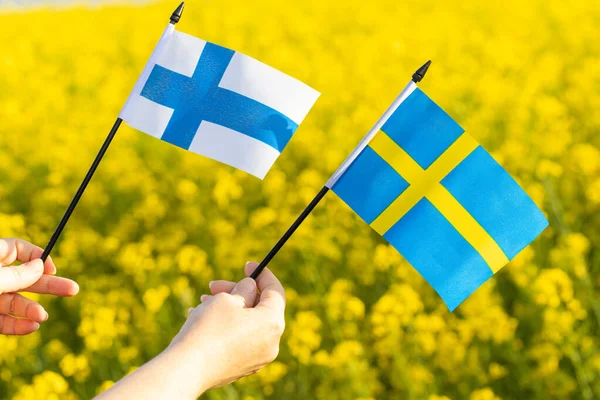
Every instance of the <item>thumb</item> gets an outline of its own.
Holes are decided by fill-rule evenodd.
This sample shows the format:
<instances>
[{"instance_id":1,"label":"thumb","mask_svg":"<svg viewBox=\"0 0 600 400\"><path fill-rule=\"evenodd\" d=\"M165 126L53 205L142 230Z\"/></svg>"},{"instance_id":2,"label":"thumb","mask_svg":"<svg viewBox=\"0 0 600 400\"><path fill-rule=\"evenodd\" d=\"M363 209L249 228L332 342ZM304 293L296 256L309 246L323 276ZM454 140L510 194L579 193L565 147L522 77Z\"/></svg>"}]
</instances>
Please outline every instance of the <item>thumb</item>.
<instances>
[{"instance_id":1,"label":"thumb","mask_svg":"<svg viewBox=\"0 0 600 400\"><path fill-rule=\"evenodd\" d=\"M254 306L257 294L257 288L255 280L251 278L244 278L235 286L231 293L231 295L239 297L243 299L245 308L250 308Z\"/></svg>"},{"instance_id":2,"label":"thumb","mask_svg":"<svg viewBox=\"0 0 600 400\"><path fill-rule=\"evenodd\" d=\"M44 270L44 263L39 259L33 260L18 266L4 267L0 268L0 293L9 292L15 292L33 285L36 282L41 278Z\"/></svg>"}]
</instances>

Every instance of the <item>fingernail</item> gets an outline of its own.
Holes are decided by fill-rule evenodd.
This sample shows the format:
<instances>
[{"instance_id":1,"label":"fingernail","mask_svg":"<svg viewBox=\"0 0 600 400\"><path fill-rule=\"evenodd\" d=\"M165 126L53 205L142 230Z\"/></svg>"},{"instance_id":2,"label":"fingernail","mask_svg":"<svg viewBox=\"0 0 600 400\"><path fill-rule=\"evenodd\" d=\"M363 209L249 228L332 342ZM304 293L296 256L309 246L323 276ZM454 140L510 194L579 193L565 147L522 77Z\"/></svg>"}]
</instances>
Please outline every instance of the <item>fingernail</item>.
<instances>
[{"instance_id":1,"label":"fingernail","mask_svg":"<svg viewBox=\"0 0 600 400\"><path fill-rule=\"evenodd\" d=\"M211 288L212 290L212 286L214 283L214 281L210 281L208 285L210 290Z\"/></svg>"},{"instance_id":2,"label":"fingernail","mask_svg":"<svg viewBox=\"0 0 600 400\"><path fill-rule=\"evenodd\" d=\"M245 278L238 283L239 288L239 291L246 292L250 292L255 290L256 286L255 281L251 278Z\"/></svg>"},{"instance_id":3,"label":"fingernail","mask_svg":"<svg viewBox=\"0 0 600 400\"><path fill-rule=\"evenodd\" d=\"M40 324L36 322L34 322L34 331L36 331L40 328Z\"/></svg>"},{"instance_id":4,"label":"fingernail","mask_svg":"<svg viewBox=\"0 0 600 400\"><path fill-rule=\"evenodd\" d=\"M74 296L78 294L80 289L79 284L78 286L77 282L73 282L74 284L69 293L70 296Z\"/></svg>"},{"instance_id":5,"label":"fingernail","mask_svg":"<svg viewBox=\"0 0 600 400\"><path fill-rule=\"evenodd\" d=\"M44 309L44 313L45 315L43 319L44 322L48 320L49 316L49 315Z\"/></svg>"},{"instance_id":6,"label":"fingernail","mask_svg":"<svg viewBox=\"0 0 600 400\"><path fill-rule=\"evenodd\" d=\"M192 307L191 306L188 310L188 316L193 312L194 308Z\"/></svg>"},{"instance_id":7,"label":"fingernail","mask_svg":"<svg viewBox=\"0 0 600 400\"><path fill-rule=\"evenodd\" d=\"M202 295L200 299L202 303L203 302L208 298L208 295Z\"/></svg>"}]
</instances>

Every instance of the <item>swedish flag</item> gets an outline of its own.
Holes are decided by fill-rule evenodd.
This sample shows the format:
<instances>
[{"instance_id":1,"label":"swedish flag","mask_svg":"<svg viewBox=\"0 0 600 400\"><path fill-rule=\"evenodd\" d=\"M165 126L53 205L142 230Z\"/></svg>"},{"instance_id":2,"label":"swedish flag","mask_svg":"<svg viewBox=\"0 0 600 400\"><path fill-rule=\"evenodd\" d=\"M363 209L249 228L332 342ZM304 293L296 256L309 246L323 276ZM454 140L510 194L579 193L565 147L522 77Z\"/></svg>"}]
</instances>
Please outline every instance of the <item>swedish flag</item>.
<instances>
[{"instance_id":1,"label":"swedish flag","mask_svg":"<svg viewBox=\"0 0 600 400\"><path fill-rule=\"evenodd\" d=\"M381 129L334 185L333 191L405 257L433 287L442 298L450 310L454 309L488 279L513 258L545 229L548 223L541 211L506 171L468 134L448 115L424 93L417 86L383 125Z\"/></svg>"}]
</instances>

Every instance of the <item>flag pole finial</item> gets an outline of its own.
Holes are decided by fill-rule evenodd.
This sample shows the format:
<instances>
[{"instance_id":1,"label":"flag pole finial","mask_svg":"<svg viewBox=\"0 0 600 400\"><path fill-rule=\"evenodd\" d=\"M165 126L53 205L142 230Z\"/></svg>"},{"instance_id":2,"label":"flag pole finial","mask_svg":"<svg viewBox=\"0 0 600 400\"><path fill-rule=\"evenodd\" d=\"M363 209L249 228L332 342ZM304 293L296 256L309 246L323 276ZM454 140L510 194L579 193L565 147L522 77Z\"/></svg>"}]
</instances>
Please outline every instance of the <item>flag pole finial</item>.
<instances>
[{"instance_id":1,"label":"flag pole finial","mask_svg":"<svg viewBox=\"0 0 600 400\"><path fill-rule=\"evenodd\" d=\"M170 22L174 25L178 23L182 15L185 3L186 2L181 2L181 3L175 10L172 14L170 18Z\"/></svg>"},{"instance_id":2,"label":"flag pole finial","mask_svg":"<svg viewBox=\"0 0 600 400\"><path fill-rule=\"evenodd\" d=\"M424 77L428 69L431 64L431 60L428 60L425 64L420 67L412 76L412 81L416 83L420 82Z\"/></svg>"}]
</instances>

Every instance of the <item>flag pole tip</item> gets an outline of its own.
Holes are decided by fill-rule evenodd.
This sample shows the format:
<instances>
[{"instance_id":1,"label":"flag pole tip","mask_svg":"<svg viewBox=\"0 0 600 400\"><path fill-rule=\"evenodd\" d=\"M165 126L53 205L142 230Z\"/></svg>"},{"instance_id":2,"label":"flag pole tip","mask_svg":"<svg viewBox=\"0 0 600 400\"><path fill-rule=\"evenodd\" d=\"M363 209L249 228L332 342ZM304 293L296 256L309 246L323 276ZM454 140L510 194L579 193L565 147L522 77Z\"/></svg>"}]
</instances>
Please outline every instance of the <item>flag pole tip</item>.
<instances>
[{"instance_id":1,"label":"flag pole tip","mask_svg":"<svg viewBox=\"0 0 600 400\"><path fill-rule=\"evenodd\" d=\"M413 82L417 83L421 81L424 77L427 71L431 64L431 60L429 60L419 68L412 76L412 78Z\"/></svg>"},{"instance_id":2,"label":"flag pole tip","mask_svg":"<svg viewBox=\"0 0 600 400\"><path fill-rule=\"evenodd\" d=\"M173 24L174 24L178 23L182 15L185 3L186 2L182 2L175 10L172 14L170 18L170 22Z\"/></svg>"}]
</instances>

